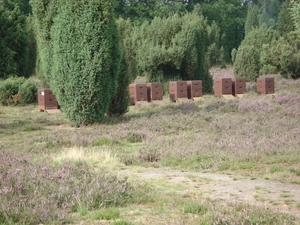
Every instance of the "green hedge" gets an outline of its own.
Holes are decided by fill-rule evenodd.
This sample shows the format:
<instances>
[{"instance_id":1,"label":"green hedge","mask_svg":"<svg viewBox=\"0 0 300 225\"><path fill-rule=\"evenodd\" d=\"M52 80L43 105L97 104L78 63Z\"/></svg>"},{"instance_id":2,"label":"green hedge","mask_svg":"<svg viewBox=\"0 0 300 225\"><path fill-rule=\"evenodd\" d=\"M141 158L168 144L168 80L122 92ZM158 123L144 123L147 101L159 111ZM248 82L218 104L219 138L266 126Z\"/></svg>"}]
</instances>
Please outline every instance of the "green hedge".
<instances>
[{"instance_id":1,"label":"green hedge","mask_svg":"<svg viewBox=\"0 0 300 225\"><path fill-rule=\"evenodd\" d=\"M32 79L27 79L20 77L11 77L3 81L2 79L0 82L0 103L3 105L16 105L20 104L23 105L33 103L37 101L37 91L38 89L37 82Z\"/></svg>"}]
</instances>

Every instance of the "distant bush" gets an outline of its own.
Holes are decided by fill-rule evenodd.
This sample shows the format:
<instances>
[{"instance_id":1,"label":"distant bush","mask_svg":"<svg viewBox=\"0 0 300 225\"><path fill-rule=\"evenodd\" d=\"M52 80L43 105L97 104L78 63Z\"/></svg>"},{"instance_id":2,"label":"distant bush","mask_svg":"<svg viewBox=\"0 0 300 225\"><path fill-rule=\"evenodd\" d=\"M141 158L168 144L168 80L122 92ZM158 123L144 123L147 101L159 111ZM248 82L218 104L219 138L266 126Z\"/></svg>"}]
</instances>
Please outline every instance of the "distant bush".
<instances>
[{"instance_id":1,"label":"distant bush","mask_svg":"<svg viewBox=\"0 0 300 225\"><path fill-rule=\"evenodd\" d=\"M260 61L261 65L260 70L260 74L281 73L283 77L288 78L296 78L300 77L300 65L299 63L300 59L300 55L299 51L300 47L300 36L297 32L293 31L285 35L285 38L281 37L277 40L273 40L269 43L262 46L260 53Z\"/></svg>"},{"instance_id":2,"label":"distant bush","mask_svg":"<svg viewBox=\"0 0 300 225\"><path fill-rule=\"evenodd\" d=\"M124 44L130 66L130 71L135 71L132 67L136 68L137 75L145 76L149 82L160 82L163 80L194 80L202 80L203 84L203 93L211 93L212 87L213 82L208 70L208 61L216 61L221 49L216 45L214 46L211 39L215 40L217 36L218 27L215 25L211 27L208 25L207 20L202 16L200 16L195 12L180 16L177 14L164 18L156 17L150 22L145 22L140 26L130 26L122 20L121 29L125 28L130 30L130 36L124 39Z\"/></svg>"},{"instance_id":3,"label":"distant bush","mask_svg":"<svg viewBox=\"0 0 300 225\"><path fill-rule=\"evenodd\" d=\"M27 104L32 103L36 101L37 99L37 91L38 87L36 82L31 79L26 79L21 77L15 78L17 77L12 77L5 80L0 81L0 103L3 105L8 105Z\"/></svg>"},{"instance_id":4,"label":"distant bush","mask_svg":"<svg viewBox=\"0 0 300 225\"><path fill-rule=\"evenodd\" d=\"M241 44L236 53L232 52L233 56L234 66L234 73L236 77L245 77L249 81L255 81L257 77L261 74L261 68L265 66L265 68L271 68L266 64L262 64L267 62L265 61L261 62L261 57L263 46L272 42L273 41L278 39L279 37L275 30L270 29L266 29L262 27L261 28L253 29L250 31Z\"/></svg>"},{"instance_id":5,"label":"distant bush","mask_svg":"<svg viewBox=\"0 0 300 225\"><path fill-rule=\"evenodd\" d=\"M260 57L258 49L251 45L247 45L243 46L240 46L236 55L236 58L234 64L234 71L235 77L242 77L247 79L247 81L255 81L258 76L259 76L260 64L259 57Z\"/></svg>"},{"instance_id":6,"label":"distant bush","mask_svg":"<svg viewBox=\"0 0 300 225\"><path fill-rule=\"evenodd\" d=\"M0 81L0 101L2 105L12 105L16 104L18 100L18 96L17 95L19 91L21 85L24 83L25 79L26 78L20 78L12 77L5 80Z\"/></svg>"},{"instance_id":7,"label":"distant bush","mask_svg":"<svg viewBox=\"0 0 300 225\"><path fill-rule=\"evenodd\" d=\"M8 151L0 151L0 165L1 163L0 178L1 182L0 189L0 223L17 224L32 224L47 223L56 221L62 223L66 222L67 214L71 212L78 212L84 205L89 209L93 209L105 206L117 206L123 204L127 198L131 196L133 188L127 182L125 178L120 179L114 176L108 174L104 171L96 171L85 162L66 162L62 164L52 165L46 162L40 163L31 161L29 155L26 156L13 154Z\"/></svg>"}]
</instances>

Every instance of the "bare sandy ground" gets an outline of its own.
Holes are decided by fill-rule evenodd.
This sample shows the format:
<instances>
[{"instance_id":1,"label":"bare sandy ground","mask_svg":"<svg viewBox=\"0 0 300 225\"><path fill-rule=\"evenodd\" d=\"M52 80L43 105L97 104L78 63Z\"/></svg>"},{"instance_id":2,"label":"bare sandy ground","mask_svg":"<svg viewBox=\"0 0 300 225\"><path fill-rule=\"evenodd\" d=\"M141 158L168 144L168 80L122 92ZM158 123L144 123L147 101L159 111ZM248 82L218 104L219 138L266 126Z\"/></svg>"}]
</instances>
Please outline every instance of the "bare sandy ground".
<instances>
[{"instance_id":1,"label":"bare sandy ground","mask_svg":"<svg viewBox=\"0 0 300 225\"><path fill-rule=\"evenodd\" d=\"M196 172L184 172L176 170L169 170L157 168L149 168L140 172L124 171L121 173L130 173L130 175L136 177L137 181L139 179L151 181L151 179L165 181L168 185L183 184L185 188L182 192L182 194L195 193L204 197L215 200L220 200L220 204L234 204L239 203L260 206L276 211L288 213L300 218L300 185L294 184L283 183L275 181L265 180L254 180L243 177L237 177L224 174L220 174Z\"/></svg>"}]
</instances>

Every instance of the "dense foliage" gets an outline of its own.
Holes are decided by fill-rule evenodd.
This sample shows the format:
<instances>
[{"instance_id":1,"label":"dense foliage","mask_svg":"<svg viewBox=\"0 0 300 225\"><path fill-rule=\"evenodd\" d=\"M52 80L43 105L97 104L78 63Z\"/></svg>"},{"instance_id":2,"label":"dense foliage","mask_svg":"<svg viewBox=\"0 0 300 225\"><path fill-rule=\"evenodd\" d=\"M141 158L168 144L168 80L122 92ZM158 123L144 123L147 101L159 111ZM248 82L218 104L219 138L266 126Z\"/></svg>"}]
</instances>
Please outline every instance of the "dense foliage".
<instances>
[{"instance_id":1,"label":"dense foliage","mask_svg":"<svg viewBox=\"0 0 300 225\"><path fill-rule=\"evenodd\" d=\"M205 93L211 91L212 80L209 75L206 60L206 53L210 43L207 21L196 13L188 13L183 16L176 14L167 18L161 18L157 17L150 22L145 22L140 26L129 27L131 35L124 40L127 53L131 52L130 56L135 62L130 65L136 66L136 69L130 69L132 72L136 70L138 75L146 76L149 82L157 81L160 82L177 79L184 80L203 80L204 88ZM127 25L124 20L122 25Z\"/></svg>"},{"instance_id":2,"label":"dense foliage","mask_svg":"<svg viewBox=\"0 0 300 225\"><path fill-rule=\"evenodd\" d=\"M23 105L33 103L37 101L37 92L38 86L36 81L32 79L26 79L22 77L11 77L5 80L0 80L0 103L3 105L16 105L20 104Z\"/></svg>"},{"instance_id":3,"label":"dense foliage","mask_svg":"<svg viewBox=\"0 0 300 225\"><path fill-rule=\"evenodd\" d=\"M278 32L281 36L286 37L288 33L294 30L295 28L291 15L291 3L288 1L282 3L280 11L278 17L278 23L277 28Z\"/></svg>"},{"instance_id":4,"label":"dense foliage","mask_svg":"<svg viewBox=\"0 0 300 225\"><path fill-rule=\"evenodd\" d=\"M128 72L128 62L125 53L124 49L121 53L122 53L121 58L120 71L119 75L117 79L117 90L115 94L112 99L107 112L107 115L113 117L117 117L122 115L126 113L128 110L130 98L128 89L128 85L129 85L131 81L130 76Z\"/></svg>"},{"instance_id":5,"label":"dense foliage","mask_svg":"<svg viewBox=\"0 0 300 225\"><path fill-rule=\"evenodd\" d=\"M275 30L269 29L262 28L252 29L242 42L236 54L234 64L234 73L236 77L245 77L249 81L255 81L260 74L260 70L263 66L260 60L261 54L261 50L264 45L270 43L274 40L278 39L278 35Z\"/></svg>"},{"instance_id":6,"label":"dense foliage","mask_svg":"<svg viewBox=\"0 0 300 225\"><path fill-rule=\"evenodd\" d=\"M252 29L260 27L259 26L258 9L259 8L255 5L252 5L248 7L247 15L245 25L245 35L247 35Z\"/></svg>"},{"instance_id":7,"label":"dense foliage","mask_svg":"<svg viewBox=\"0 0 300 225\"><path fill-rule=\"evenodd\" d=\"M30 53L29 46L30 42L28 34L27 23L26 18L21 12L18 5L11 11L7 9L0 5L0 69L0 78L5 79L12 75L17 76L22 76L27 77L31 75L32 69L30 66L30 61L29 57Z\"/></svg>"},{"instance_id":8,"label":"dense foliage","mask_svg":"<svg viewBox=\"0 0 300 225\"><path fill-rule=\"evenodd\" d=\"M112 13L113 5L112 1L94 1L79 0L75 2L64 1L50 2L46 1L32 1L34 15L38 30L38 39L39 53L41 66L45 73L46 80L55 94L62 109L70 120L77 126L81 124L88 124L101 121L109 106L112 98L116 92L120 63L119 35L117 31L117 27Z\"/></svg>"},{"instance_id":9,"label":"dense foliage","mask_svg":"<svg viewBox=\"0 0 300 225\"><path fill-rule=\"evenodd\" d=\"M258 28L252 30L248 33L236 52L234 50L232 55L234 63L235 76L244 77L248 78L250 80L254 81L256 77L262 74L278 73L279 71L285 78L296 78L300 77L300 68L299 64L300 60L300 55L299 51L300 45L300 33L297 27L298 22L297 15L298 4L293 1L285 1L282 5L279 13L277 31L270 28L267 30L265 24ZM255 59L256 56L259 60ZM255 21L253 18L251 21Z\"/></svg>"},{"instance_id":10,"label":"dense foliage","mask_svg":"<svg viewBox=\"0 0 300 225\"><path fill-rule=\"evenodd\" d=\"M224 50L224 58L227 62L231 61L230 55L233 48L237 48L240 44L244 37L244 28L245 18L247 13L247 9L246 5L241 4L241 2L233 0L216 0L218 1L206 2L200 5L204 16L208 20L209 24L215 22L219 26L220 30L219 36L220 40L219 41Z\"/></svg>"}]
</instances>

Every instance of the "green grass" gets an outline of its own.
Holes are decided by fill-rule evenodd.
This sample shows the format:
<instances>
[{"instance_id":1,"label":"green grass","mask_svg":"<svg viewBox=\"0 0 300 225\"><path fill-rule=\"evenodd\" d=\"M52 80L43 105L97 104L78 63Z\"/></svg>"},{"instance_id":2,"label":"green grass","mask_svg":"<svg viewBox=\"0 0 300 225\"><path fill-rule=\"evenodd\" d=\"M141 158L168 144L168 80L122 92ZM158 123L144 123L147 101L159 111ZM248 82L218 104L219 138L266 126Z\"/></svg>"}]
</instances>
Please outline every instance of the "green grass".
<instances>
[{"instance_id":1,"label":"green grass","mask_svg":"<svg viewBox=\"0 0 300 225\"><path fill-rule=\"evenodd\" d=\"M120 216L120 210L116 208L104 208L106 209L102 209L97 211L93 213L93 218L97 220L109 220L118 219Z\"/></svg>"}]
</instances>

